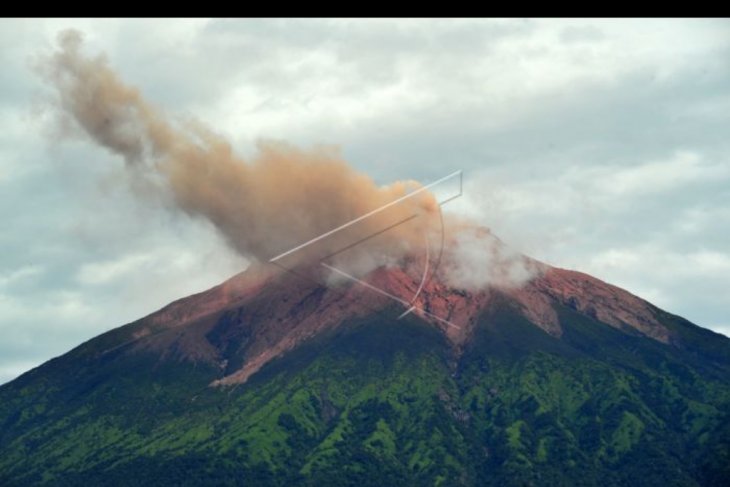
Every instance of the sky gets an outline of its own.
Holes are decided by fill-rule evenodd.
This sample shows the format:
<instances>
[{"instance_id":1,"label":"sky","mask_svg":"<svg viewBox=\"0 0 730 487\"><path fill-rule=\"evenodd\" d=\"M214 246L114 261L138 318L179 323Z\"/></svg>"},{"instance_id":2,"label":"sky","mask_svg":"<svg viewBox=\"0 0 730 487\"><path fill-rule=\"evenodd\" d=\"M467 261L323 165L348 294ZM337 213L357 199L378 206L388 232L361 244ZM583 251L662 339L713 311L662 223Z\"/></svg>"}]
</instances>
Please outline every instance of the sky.
<instances>
[{"instance_id":1,"label":"sky","mask_svg":"<svg viewBox=\"0 0 730 487\"><path fill-rule=\"evenodd\" d=\"M459 169L464 173L464 197L449 204L453 212L470 215L516 249L552 265L582 271L619 286L701 326L730 336L730 19L662 19L302 20L264 20L179 19L175 20L0 20L0 221L0 384L103 332L145 316L176 299L211 287L246 268L247 262L230 249L211 224L135 197L124 182L124 162L77 131L59 131L52 105L52 92L36 73L37 60L53 51L59 31L73 27L83 33L88 54L104 53L117 73L169 116L199 120L227 138L241 155L251 154L260 140L283 140L301 147L336 146L353 166L383 184L406 178L428 183Z\"/></svg>"}]
</instances>

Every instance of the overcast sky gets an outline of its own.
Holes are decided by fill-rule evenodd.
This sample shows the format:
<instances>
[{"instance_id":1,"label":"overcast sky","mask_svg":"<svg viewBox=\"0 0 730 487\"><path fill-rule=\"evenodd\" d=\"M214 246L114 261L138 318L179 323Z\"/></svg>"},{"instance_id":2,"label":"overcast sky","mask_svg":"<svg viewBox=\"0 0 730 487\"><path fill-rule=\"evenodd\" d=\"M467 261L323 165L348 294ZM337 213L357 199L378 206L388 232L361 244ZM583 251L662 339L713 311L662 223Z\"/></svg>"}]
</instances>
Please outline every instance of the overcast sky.
<instances>
[{"instance_id":1,"label":"overcast sky","mask_svg":"<svg viewBox=\"0 0 730 487\"><path fill-rule=\"evenodd\" d=\"M462 168L466 193L452 208L472 215L517 249L553 265L583 271L620 286L702 326L730 335L730 20L296 20L161 20L99 21L85 20L0 20L0 220L0 384L102 332L144 316L171 301L217 284L246 267L207 223L137 200L121 182L124 162L80 136L61 140L53 128L48 89L31 70L36 58L53 50L58 31L72 27L84 32L89 54L103 52L123 79L140 88L146 98L173 116L196 117L227 137L242 155L250 154L257 139L282 139L304 147L320 144L337 145L354 166L384 184L403 177L428 182Z\"/></svg>"}]
</instances>

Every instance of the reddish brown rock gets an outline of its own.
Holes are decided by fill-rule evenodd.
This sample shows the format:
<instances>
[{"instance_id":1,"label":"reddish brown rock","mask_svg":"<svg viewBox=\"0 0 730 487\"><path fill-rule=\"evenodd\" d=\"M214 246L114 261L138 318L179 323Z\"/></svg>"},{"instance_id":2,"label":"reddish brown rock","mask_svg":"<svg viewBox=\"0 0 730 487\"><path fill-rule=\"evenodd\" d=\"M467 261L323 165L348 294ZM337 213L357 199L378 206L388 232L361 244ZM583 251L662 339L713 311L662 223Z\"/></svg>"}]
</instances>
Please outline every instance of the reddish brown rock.
<instances>
[{"instance_id":1,"label":"reddish brown rock","mask_svg":"<svg viewBox=\"0 0 730 487\"><path fill-rule=\"evenodd\" d=\"M669 331L656 320L652 305L626 291L582 273L552 267L532 261L539 270L531 280L519 287L495 287L474 291L453 288L447 285L436 275L429 278L417 295L421 280L418 274L401 267L383 267L372 272L363 279L368 285L346 280L337 284L325 285L320 271L304 270L288 272L271 265L255 265L248 270L209 290L174 302L137 323L133 335L133 349L156 350L161 358L216 364L223 373L212 385L228 385L244 382L267 362L289 351L326 330L335 328L346 321L380 311L397 326L397 317L407 310L421 318L424 325L437 327L447 336L458 353L469 340L482 313L496 296L507 297L528 320L555 337L561 337L562 331L555 305L563 305L616 329L632 329L667 344L671 338ZM239 364L233 368L233 356Z\"/></svg>"}]
</instances>

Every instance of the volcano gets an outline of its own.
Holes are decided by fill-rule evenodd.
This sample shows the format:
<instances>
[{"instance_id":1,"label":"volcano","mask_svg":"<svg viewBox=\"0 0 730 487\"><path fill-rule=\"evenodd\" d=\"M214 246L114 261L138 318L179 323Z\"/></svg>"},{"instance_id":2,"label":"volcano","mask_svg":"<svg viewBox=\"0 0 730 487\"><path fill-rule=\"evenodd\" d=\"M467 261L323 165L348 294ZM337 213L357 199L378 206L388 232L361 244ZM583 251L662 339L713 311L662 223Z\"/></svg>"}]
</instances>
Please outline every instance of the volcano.
<instances>
[{"instance_id":1,"label":"volcano","mask_svg":"<svg viewBox=\"0 0 730 487\"><path fill-rule=\"evenodd\" d=\"M423 286L400 266L380 267L366 276L371 288L354 281L325 285L301 272L257 264L212 289L177 301L144 318L101 335L0 387L0 485L57 485L728 485L730 474L730 339L668 313L631 293L587 275L528 260L538 271L522 286L489 286L477 292L456 288L435 277Z\"/></svg>"}]
</instances>

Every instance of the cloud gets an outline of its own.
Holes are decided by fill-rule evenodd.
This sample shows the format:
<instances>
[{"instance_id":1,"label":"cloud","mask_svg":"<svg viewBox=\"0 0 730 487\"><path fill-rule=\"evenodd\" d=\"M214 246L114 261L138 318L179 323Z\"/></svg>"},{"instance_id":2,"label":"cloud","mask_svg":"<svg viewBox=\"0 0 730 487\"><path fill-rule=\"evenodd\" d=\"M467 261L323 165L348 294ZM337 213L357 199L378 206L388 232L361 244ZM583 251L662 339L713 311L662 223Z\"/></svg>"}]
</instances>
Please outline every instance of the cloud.
<instances>
[{"instance_id":1,"label":"cloud","mask_svg":"<svg viewBox=\"0 0 730 487\"><path fill-rule=\"evenodd\" d=\"M714 187L730 180L730 165L724 160L708 160L694 151L678 150L661 160L635 161L633 165L619 164L578 164L570 166L564 171L557 170L549 180L541 177L514 178L507 183L492 183L489 198L500 206L494 212L520 213L535 215L542 213L551 215L564 214L574 215L597 208L604 212L618 213L626 211L628 206L635 207L639 201L653 201L666 196L674 198L677 192L692 191L702 185ZM477 193L474 199L479 200L477 188L484 183L489 184L490 175L477 173L466 183L472 194Z\"/></svg>"},{"instance_id":2,"label":"cloud","mask_svg":"<svg viewBox=\"0 0 730 487\"><path fill-rule=\"evenodd\" d=\"M43 273L44 269L38 265L28 265L9 272L5 275L0 274L0 288L8 287L12 285L17 285L21 281Z\"/></svg>"},{"instance_id":3,"label":"cloud","mask_svg":"<svg viewBox=\"0 0 730 487\"><path fill-rule=\"evenodd\" d=\"M451 241L445 251L443 259L438 271L446 283L454 287L469 290L479 290L490 286L502 288L511 288L520 287L536 275L539 270L535 263L502 242L487 229L470 226L457 231L447 228L448 234Z\"/></svg>"},{"instance_id":4,"label":"cloud","mask_svg":"<svg viewBox=\"0 0 730 487\"><path fill-rule=\"evenodd\" d=\"M648 194L673 190L700 182L712 181L718 178L724 179L730 177L730 167L716 163L708 164L700 158L698 154L686 151L679 151L668 160L664 161L650 162L627 168L620 167L614 168L599 168L594 178L593 186L596 190L609 193L613 197L632 196L638 194Z\"/></svg>"},{"instance_id":5,"label":"cloud","mask_svg":"<svg viewBox=\"0 0 730 487\"><path fill-rule=\"evenodd\" d=\"M136 272L147 271L155 262L152 255L146 254L136 254L122 257L124 258L99 262L95 262L84 264L80 267L76 275L77 280L82 284L87 285L98 285L118 280Z\"/></svg>"}]
</instances>

